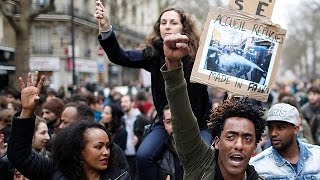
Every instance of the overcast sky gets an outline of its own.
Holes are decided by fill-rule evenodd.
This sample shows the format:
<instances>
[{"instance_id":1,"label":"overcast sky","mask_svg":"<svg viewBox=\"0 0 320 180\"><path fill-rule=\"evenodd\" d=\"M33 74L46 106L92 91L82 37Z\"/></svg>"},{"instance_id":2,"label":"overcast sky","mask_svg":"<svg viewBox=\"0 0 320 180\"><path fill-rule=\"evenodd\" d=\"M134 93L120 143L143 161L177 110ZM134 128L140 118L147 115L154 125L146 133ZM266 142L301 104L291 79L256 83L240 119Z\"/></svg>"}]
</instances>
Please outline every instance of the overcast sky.
<instances>
[{"instance_id":1,"label":"overcast sky","mask_svg":"<svg viewBox=\"0 0 320 180\"><path fill-rule=\"evenodd\" d=\"M287 29L288 29L287 22L288 24L288 17L290 16L290 12L289 11L298 6L298 4L303 0L277 0L275 5L272 17L272 22L277 24L281 25L282 28Z\"/></svg>"}]
</instances>

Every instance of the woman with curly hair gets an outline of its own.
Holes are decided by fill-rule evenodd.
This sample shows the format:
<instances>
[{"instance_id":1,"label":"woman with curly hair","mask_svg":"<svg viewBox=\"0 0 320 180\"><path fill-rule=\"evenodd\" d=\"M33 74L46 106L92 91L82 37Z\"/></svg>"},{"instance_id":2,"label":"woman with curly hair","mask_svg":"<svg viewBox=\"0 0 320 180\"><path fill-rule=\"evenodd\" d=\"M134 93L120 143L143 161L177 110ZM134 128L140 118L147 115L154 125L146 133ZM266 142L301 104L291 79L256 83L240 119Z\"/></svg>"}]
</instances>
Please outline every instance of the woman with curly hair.
<instances>
[{"instance_id":1,"label":"woman with curly hair","mask_svg":"<svg viewBox=\"0 0 320 180\"><path fill-rule=\"evenodd\" d=\"M190 77L199 43L200 35L193 19L181 9L173 8L169 8L163 11L158 18L153 27L153 32L145 38L145 42L142 50L126 50L122 49L117 40L110 22L109 16L107 11L100 1L97 2L95 17L101 21L102 33L98 38L100 43L111 62L125 67L138 68L142 68L151 73L151 86L153 101L157 114L152 129L149 134L145 137L136 154L138 175L140 179L155 179L159 176L159 171L157 167L157 162L162 156L166 149L166 140L168 136L164 128L163 121L163 108L168 104L165 92L164 80L159 69L165 64L165 57L163 51L163 39L169 35L182 34L187 35L190 39L189 43L190 53L182 58L184 74L184 76L187 81L188 91L193 112L197 118L199 127L202 136L207 144L211 144L212 137L207 130L206 120L210 118L208 116L210 107L209 98L206 85L190 82Z\"/></svg>"},{"instance_id":2,"label":"woman with curly hair","mask_svg":"<svg viewBox=\"0 0 320 180\"><path fill-rule=\"evenodd\" d=\"M116 164L117 160L117 156L114 152L110 135L106 129L101 125L92 121L80 120L62 130L57 135L53 141L52 155L52 159L46 158L32 150L31 145L35 124L35 117L34 113L39 101L39 94L45 79L42 75L38 84L38 72L36 72L32 80L31 73L28 74L27 83L26 85L20 77L19 82L21 89L21 93L22 111L14 116L8 150L8 158L13 164L16 169L23 175L29 179L36 180L52 180L64 179L77 180L97 180L118 179L125 180L131 178L127 171L118 168Z\"/></svg>"},{"instance_id":3,"label":"woman with curly hair","mask_svg":"<svg viewBox=\"0 0 320 180\"><path fill-rule=\"evenodd\" d=\"M201 138L199 129L197 127L197 121L192 111L187 91L187 83L183 76L181 57L189 53L188 48L188 37L183 35L165 37L164 42L164 53L166 57L166 65L161 68L161 71L165 80L166 92L172 116L171 120L172 124L173 134L176 144L176 149L184 169L184 179L211 179L218 180L222 179L243 180L253 180L262 179L255 170L254 167L248 164L251 157L255 151L257 144L260 140L265 128L266 122L263 118L263 109L247 99L240 100L234 99L227 100L221 103L218 107L214 109L210 117L212 135L214 138L213 148L209 147Z\"/></svg>"}]
</instances>

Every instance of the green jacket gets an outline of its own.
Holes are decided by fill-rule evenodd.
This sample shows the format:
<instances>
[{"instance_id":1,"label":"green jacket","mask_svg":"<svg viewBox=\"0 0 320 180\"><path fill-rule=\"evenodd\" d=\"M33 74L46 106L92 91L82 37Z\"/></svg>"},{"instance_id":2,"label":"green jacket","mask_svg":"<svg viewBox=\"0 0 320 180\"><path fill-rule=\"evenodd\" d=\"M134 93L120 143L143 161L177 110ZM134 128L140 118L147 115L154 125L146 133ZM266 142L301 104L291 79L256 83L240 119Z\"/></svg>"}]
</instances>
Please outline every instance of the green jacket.
<instances>
[{"instance_id":1,"label":"green jacket","mask_svg":"<svg viewBox=\"0 0 320 180\"><path fill-rule=\"evenodd\" d=\"M195 180L199 179L208 180L213 180L215 176L215 170L217 162L217 158L215 156L215 150L212 149L202 140L195 116L193 115L187 92L186 82L184 78L183 73L182 66L175 70L167 71L165 65L161 69L165 82L166 93L172 116L171 118L173 130L173 135L175 139L177 152L179 156L181 162L184 168L184 180Z\"/></svg>"}]
</instances>

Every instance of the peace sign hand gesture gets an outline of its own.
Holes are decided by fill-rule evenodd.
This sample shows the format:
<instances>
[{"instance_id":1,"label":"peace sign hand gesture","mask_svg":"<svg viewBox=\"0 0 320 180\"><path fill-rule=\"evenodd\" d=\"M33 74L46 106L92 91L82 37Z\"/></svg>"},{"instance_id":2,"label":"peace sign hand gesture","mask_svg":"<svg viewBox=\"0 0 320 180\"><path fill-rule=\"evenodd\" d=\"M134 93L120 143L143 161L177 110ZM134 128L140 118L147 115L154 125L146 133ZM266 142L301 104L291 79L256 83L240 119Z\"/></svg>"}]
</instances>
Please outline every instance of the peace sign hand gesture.
<instances>
[{"instance_id":1,"label":"peace sign hand gesture","mask_svg":"<svg viewBox=\"0 0 320 180\"><path fill-rule=\"evenodd\" d=\"M45 76L43 74L41 77L38 83L38 79L39 73L37 70L34 74L33 79L32 78L30 71L27 76L27 81L26 85L21 77L19 77L19 83L21 90L21 95L22 111L20 117L21 118L27 118L32 117L39 102L40 97L39 96L40 91L43 86L45 80Z\"/></svg>"}]
</instances>

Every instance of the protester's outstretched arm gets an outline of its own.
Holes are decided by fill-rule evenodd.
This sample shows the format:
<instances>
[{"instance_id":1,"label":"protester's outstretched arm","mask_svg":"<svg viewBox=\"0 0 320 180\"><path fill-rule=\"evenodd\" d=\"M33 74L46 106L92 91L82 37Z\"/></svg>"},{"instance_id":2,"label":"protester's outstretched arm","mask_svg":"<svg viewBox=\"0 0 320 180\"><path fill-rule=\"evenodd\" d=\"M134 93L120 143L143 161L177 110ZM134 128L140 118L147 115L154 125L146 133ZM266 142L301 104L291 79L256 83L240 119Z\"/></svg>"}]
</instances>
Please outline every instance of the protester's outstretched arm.
<instances>
[{"instance_id":1,"label":"protester's outstretched arm","mask_svg":"<svg viewBox=\"0 0 320 180\"><path fill-rule=\"evenodd\" d=\"M111 25L109 16L107 10L104 6L100 1L101 0L97 0L96 3L96 10L94 15L97 20L100 21L101 29L102 27L102 32L106 32L110 30L111 29Z\"/></svg>"},{"instance_id":2,"label":"protester's outstretched arm","mask_svg":"<svg viewBox=\"0 0 320 180\"><path fill-rule=\"evenodd\" d=\"M39 73L35 72L33 79L30 72L28 73L26 84L20 76L19 82L21 89L21 96L22 110L20 114L18 113L14 116L13 120L11 133L8 146L8 150L7 154L10 161L19 172L29 179L51 179L54 171L54 166L53 162L49 159L37 153L33 152L31 147L32 141L35 125L35 117L34 112L38 105L39 101L39 94L45 80L43 75L38 82Z\"/></svg>"},{"instance_id":3,"label":"protester's outstretched arm","mask_svg":"<svg viewBox=\"0 0 320 180\"><path fill-rule=\"evenodd\" d=\"M179 157L183 165L186 174L193 174L200 177L202 176L205 170L203 167L209 167L213 161L214 155L210 149L201 138L199 129L196 118L193 114L190 103L187 91L187 85L183 75L182 64L180 59L189 54L188 39L185 35L175 34L177 35L167 36L164 41L164 51L166 58L166 64L161 69L165 81L166 89L166 93L172 116L171 120L172 122L174 138L176 142L176 146Z\"/></svg>"},{"instance_id":4,"label":"protester's outstretched arm","mask_svg":"<svg viewBox=\"0 0 320 180\"><path fill-rule=\"evenodd\" d=\"M41 77L38 83L38 80L39 73L37 70L34 74L33 80L30 72L27 76L27 80L26 85L24 82L22 78L20 76L19 79L19 83L21 90L21 95L22 111L20 115L20 118L29 118L35 115L34 114L34 113L38 105L40 97L39 96L40 91L43 86L43 84L45 80L45 76L43 74Z\"/></svg>"},{"instance_id":5,"label":"protester's outstretched arm","mask_svg":"<svg viewBox=\"0 0 320 180\"><path fill-rule=\"evenodd\" d=\"M122 49L122 48L118 42L112 27L110 23L110 19L107 11L103 4L99 1L96 1L96 10L94 16L100 23L102 27L101 33L98 37L98 39L102 48L103 48L107 55L109 60L115 64L127 67L136 68L143 68L148 71L150 71L150 67L152 63L149 59L145 57L143 51L139 50L126 50Z\"/></svg>"}]
</instances>

